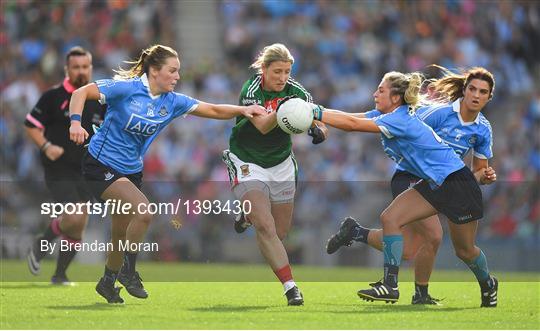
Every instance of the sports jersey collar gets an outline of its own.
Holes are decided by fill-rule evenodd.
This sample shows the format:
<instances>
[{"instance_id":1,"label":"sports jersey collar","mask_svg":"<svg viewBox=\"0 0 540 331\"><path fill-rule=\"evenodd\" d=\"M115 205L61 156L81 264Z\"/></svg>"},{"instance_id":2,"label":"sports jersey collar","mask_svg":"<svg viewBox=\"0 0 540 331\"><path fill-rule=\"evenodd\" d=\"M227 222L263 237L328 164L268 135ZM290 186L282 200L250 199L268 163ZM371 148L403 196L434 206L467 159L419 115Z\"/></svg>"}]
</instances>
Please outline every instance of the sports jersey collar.
<instances>
[{"instance_id":1,"label":"sports jersey collar","mask_svg":"<svg viewBox=\"0 0 540 331\"><path fill-rule=\"evenodd\" d=\"M147 88L148 94L152 99L156 99L160 97L160 94L156 95L154 95L151 93L148 79L146 73L144 73L140 78L143 85Z\"/></svg>"},{"instance_id":2,"label":"sports jersey collar","mask_svg":"<svg viewBox=\"0 0 540 331\"><path fill-rule=\"evenodd\" d=\"M72 93L76 90L76 87L71 84L69 80L70 79L66 77L63 82L63 86L66 91L71 94Z\"/></svg>"},{"instance_id":3,"label":"sports jersey collar","mask_svg":"<svg viewBox=\"0 0 540 331\"><path fill-rule=\"evenodd\" d=\"M480 112L477 116L474 121L470 122L465 122L462 118L461 114L460 113L460 102L461 102L463 98L460 98L458 99L452 103L452 107L453 111L457 113L458 119L459 119L461 124L464 125L464 126L474 124L472 123L479 124L480 122Z\"/></svg>"}]
</instances>

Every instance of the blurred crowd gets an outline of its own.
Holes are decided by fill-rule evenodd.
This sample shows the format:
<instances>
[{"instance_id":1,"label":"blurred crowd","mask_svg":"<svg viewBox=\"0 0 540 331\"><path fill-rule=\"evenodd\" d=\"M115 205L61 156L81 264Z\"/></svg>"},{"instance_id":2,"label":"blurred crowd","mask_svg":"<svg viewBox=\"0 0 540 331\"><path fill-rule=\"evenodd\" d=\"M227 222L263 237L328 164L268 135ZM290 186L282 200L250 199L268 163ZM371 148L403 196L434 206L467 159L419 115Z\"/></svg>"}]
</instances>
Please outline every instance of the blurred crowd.
<instances>
[{"instance_id":1,"label":"blurred crowd","mask_svg":"<svg viewBox=\"0 0 540 331\"><path fill-rule=\"evenodd\" d=\"M183 62L179 91L205 101L236 104L242 83L252 75L249 66L263 46L276 42L287 44L295 58L293 76L311 92L316 102L333 108L357 112L372 109L372 92L386 71L422 71L431 76L439 74L426 66L436 63L451 69L483 65L496 76L495 97L486 108L485 114L494 127L494 165L500 182L485 188L486 225L481 227L481 238L540 240L540 200L539 195L540 161L540 6L534 1L325 1L225 1L217 2L225 61L196 66ZM63 78L64 53L73 45L82 45L94 54L94 79L110 77L114 69L153 43L168 44L181 51L189 45L177 45L174 14L179 4L171 1L53 1L1 1L0 42L0 89L1 101L0 128L2 188L0 194L2 225L14 225L30 231L37 231L36 216L28 213L25 200L48 197L43 185L37 149L24 135L22 124L25 116L35 104L43 91ZM371 225L376 226L378 210L365 211L370 197L390 199L388 184L394 166L383 153L376 135L343 133L333 130L327 142L314 147L306 136L294 136L294 151L300 166L300 184L291 243L299 232L311 230L325 223L335 227L342 216L359 213L371 217ZM233 121L216 121L190 117L176 121L152 145L145 161L145 188L156 201L168 201L178 197L196 199L231 199L226 187L228 176L220 155L227 146ZM168 231L167 224L153 226L150 236L170 249L163 253L162 259L179 259L182 242L191 241L194 234ZM219 243L233 224L188 216L186 222L198 235ZM220 253L219 244L201 247L202 256Z\"/></svg>"}]
</instances>

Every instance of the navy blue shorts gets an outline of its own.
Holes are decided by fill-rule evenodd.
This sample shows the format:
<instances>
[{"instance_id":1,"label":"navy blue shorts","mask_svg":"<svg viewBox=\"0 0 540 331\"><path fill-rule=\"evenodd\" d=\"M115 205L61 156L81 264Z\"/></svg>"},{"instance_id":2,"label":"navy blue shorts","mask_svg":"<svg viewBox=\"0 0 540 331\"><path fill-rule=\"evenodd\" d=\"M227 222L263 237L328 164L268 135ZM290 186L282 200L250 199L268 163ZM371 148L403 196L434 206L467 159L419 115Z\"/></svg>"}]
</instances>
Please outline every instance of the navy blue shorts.
<instances>
[{"instance_id":1,"label":"navy blue shorts","mask_svg":"<svg viewBox=\"0 0 540 331\"><path fill-rule=\"evenodd\" d=\"M447 216L450 221L457 224L463 224L483 218L483 206L482 193L477 181L473 174L468 167L465 167L452 173L447 177L441 186L433 190L427 181L423 179L413 187L439 212Z\"/></svg>"},{"instance_id":2,"label":"navy blue shorts","mask_svg":"<svg viewBox=\"0 0 540 331\"><path fill-rule=\"evenodd\" d=\"M394 199L400 194L406 190L413 187L417 182L422 179L410 173L405 171L397 170L394 174L391 180L391 187L392 195Z\"/></svg>"},{"instance_id":3,"label":"navy blue shorts","mask_svg":"<svg viewBox=\"0 0 540 331\"><path fill-rule=\"evenodd\" d=\"M103 201L101 196L106 189L113 183L120 178L125 177L131 181L138 189L141 189L143 173L141 172L125 175L103 164L92 156L90 153L86 152L83 157L82 166L82 172L87 188L98 201Z\"/></svg>"}]
</instances>

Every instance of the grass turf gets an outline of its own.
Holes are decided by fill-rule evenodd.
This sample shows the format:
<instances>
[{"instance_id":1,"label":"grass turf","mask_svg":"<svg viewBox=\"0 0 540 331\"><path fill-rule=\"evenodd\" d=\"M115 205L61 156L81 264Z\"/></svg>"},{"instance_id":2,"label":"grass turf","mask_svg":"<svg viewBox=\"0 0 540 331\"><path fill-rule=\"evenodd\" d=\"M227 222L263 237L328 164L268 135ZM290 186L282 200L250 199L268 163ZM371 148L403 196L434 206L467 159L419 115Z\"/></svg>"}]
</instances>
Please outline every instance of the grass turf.
<instances>
[{"instance_id":1,"label":"grass turf","mask_svg":"<svg viewBox=\"0 0 540 331\"><path fill-rule=\"evenodd\" d=\"M410 302L414 283L407 281L400 282L401 301L397 304L369 303L359 300L355 292L360 288L366 288L368 280L376 280L381 270L354 268L336 268L294 267L295 274L306 301L302 307L287 307L280 285L266 266L194 264L169 264L141 263L139 268L143 277L150 280L144 283L151 296L146 301L130 297L123 289L121 294L127 302L123 305L108 305L94 291L95 282L101 274L102 266L72 265L70 273L74 279L94 278L92 282L80 282L71 287L51 286L45 281L51 273L54 265L47 261L41 276L28 282L26 265L19 261L2 261L0 297L0 323L2 329L538 329L540 325L540 288L537 274L495 273L501 281L499 291L499 307L492 309L481 309L478 285L473 281L447 281L453 279L470 279L470 273L435 271L430 291L435 297L444 298L443 306L411 306ZM411 280L411 271L405 268L400 276L404 280ZM176 275L183 282L155 281L160 279L168 280ZM353 274L362 275L357 282L349 281ZM231 281L223 282L212 281L220 277ZM334 281L319 281L333 275ZM243 278L260 281L239 282Z\"/></svg>"}]
</instances>

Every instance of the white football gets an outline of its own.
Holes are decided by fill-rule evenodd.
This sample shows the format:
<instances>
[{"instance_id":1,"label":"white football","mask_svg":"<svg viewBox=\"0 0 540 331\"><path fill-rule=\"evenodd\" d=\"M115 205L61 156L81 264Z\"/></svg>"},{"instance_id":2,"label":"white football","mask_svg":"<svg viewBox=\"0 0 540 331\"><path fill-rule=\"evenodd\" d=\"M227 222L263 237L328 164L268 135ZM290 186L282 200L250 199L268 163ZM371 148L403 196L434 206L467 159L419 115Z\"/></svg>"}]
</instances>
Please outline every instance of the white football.
<instances>
[{"instance_id":1,"label":"white football","mask_svg":"<svg viewBox=\"0 0 540 331\"><path fill-rule=\"evenodd\" d=\"M313 105L299 98L293 98L286 101L280 105L277 111L277 121L280 128L288 134L300 134L306 131L311 127L313 120Z\"/></svg>"}]
</instances>

